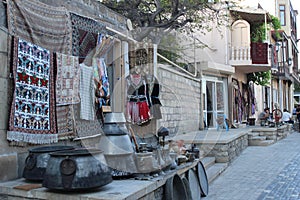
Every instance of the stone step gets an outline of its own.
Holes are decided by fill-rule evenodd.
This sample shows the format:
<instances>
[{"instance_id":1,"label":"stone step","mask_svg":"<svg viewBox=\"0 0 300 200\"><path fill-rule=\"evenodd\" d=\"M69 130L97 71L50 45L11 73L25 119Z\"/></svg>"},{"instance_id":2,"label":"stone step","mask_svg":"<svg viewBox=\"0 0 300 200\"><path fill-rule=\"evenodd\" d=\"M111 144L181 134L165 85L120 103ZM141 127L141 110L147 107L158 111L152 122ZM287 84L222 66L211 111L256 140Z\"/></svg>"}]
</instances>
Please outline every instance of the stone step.
<instances>
[{"instance_id":1,"label":"stone step","mask_svg":"<svg viewBox=\"0 0 300 200\"><path fill-rule=\"evenodd\" d=\"M248 140L257 141L263 141L267 139L267 137L265 136L255 136L253 137L248 139Z\"/></svg>"},{"instance_id":2,"label":"stone step","mask_svg":"<svg viewBox=\"0 0 300 200\"><path fill-rule=\"evenodd\" d=\"M220 176L221 173L225 171L225 170L228 166L228 164L226 163L216 163L214 164L208 168L206 170L207 177L208 179L208 183L210 183L215 180L218 176Z\"/></svg>"},{"instance_id":3,"label":"stone step","mask_svg":"<svg viewBox=\"0 0 300 200\"><path fill-rule=\"evenodd\" d=\"M205 168L206 169L207 169L213 165L215 164L215 157L205 157L201 159L202 162Z\"/></svg>"},{"instance_id":4,"label":"stone step","mask_svg":"<svg viewBox=\"0 0 300 200\"><path fill-rule=\"evenodd\" d=\"M248 146L267 146L275 143L275 140L248 140Z\"/></svg>"}]
</instances>

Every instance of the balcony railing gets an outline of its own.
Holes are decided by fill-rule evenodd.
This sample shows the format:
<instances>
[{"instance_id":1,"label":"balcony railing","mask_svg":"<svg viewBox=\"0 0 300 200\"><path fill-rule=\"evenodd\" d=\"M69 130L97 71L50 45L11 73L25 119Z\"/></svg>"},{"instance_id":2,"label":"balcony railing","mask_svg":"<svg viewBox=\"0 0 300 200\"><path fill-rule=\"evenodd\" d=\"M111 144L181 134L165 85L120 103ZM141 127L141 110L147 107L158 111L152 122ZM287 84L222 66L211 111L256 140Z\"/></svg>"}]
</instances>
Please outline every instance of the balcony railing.
<instances>
[{"instance_id":1,"label":"balcony railing","mask_svg":"<svg viewBox=\"0 0 300 200\"><path fill-rule=\"evenodd\" d=\"M282 76L280 77L290 78L289 68L287 64L286 66L286 64L282 62L278 62L278 66L277 68L278 70L273 72L272 74L276 76Z\"/></svg>"},{"instance_id":2,"label":"balcony railing","mask_svg":"<svg viewBox=\"0 0 300 200\"><path fill-rule=\"evenodd\" d=\"M231 47L230 50L230 64L238 66L239 65L248 65L257 64L266 65L270 64L269 59L269 54L268 43L251 43L251 45L247 47L243 46L244 47Z\"/></svg>"},{"instance_id":3,"label":"balcony railing","mask_svg":"<svg viewBox=\"0 0 300 200\"><path fill-rule=\"evenodd\" d=\"M231 66L232 65L250 65L252 63L251 56L251 50L250 46L246 47L244 46L242 47L231 47L230 50L230 58L229 58Z\"/></svg>"}]
</instances>

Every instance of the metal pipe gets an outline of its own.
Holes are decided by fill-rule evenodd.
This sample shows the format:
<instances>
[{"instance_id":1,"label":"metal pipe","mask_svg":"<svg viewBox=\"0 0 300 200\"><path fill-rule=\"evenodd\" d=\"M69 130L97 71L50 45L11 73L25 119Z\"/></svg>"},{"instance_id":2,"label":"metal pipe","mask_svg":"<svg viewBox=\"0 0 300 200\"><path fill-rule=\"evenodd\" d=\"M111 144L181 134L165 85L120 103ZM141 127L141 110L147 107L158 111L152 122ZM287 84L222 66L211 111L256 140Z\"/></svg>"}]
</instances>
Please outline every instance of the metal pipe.
<instances>
[{"instance_id":1,"label":"metal pipe","mask_svg":"<svg viewBox=\"0 0 300 200\"><path fill-rule=\"evenodd\" d=\"M197 75L197 69L195 65L195 74L193 74L190 72L184 69L175 63L166 58L158 53L157 52L157 56L161 58L170 64L178 68L188 74L193 77L196 77Z\"/></svg>"}]
</instances>

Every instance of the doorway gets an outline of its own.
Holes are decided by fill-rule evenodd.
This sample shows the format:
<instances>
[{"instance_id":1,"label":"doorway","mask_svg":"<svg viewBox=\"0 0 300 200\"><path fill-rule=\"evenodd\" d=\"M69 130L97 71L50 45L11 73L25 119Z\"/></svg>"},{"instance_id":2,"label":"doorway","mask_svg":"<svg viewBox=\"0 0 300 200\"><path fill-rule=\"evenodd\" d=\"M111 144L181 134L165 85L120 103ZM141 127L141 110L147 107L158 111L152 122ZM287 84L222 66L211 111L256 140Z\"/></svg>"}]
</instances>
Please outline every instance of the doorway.
<instances>
[{"instance_id":1,"label":"doorway","mask_svg":"<svg viewBox=\"0 0 300 200\"><path fill-rule=\"evenodd\" d=\"M224 116L225 113L226 115L225 105L227 105L227 102L225 96L226 85L224 80L221 79L223 78L206 78L203 82L204 103L204 107L203 111L204 115L204 121L206 125L207 128L216 128L217 126L217 121L216 119L220 116Z\"/></svg>"}]
</instances>

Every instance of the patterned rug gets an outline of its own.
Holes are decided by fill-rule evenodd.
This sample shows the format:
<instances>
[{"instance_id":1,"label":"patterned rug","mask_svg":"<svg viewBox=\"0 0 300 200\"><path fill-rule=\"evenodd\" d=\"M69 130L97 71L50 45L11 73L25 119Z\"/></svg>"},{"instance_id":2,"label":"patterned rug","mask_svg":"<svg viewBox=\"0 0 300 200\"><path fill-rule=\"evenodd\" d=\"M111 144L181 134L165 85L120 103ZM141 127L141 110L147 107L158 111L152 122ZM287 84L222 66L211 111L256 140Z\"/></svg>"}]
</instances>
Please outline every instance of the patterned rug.
<instances>
[{"instance_id":1,"label":"patterned rug","mask_svg":"<svg viewBox=\"0 0 300 200\"><path fill-rule=\"evenodd\" d=\"M105 30L105 25L104 25L92 19L82 17L73 13L71 13L72 30L72 54L73 56L77 56L79 57L79 61L81 64L85 60L87 56L91 51L95 50L96 44L97 44L98 34L106 34L113 35L115 34L110 31Z\"/></svg>"},{"instance_id":2,"label":"patterned rug","mask_svg":"<svg viewBox=\"0 0 300 200\"><path fill-rule=\"evenodd\" d=\"M36 144L44 144L57 142L57 136L55 112L55 102L54 79L52 56L49 50L47 50L24 40L16 38L14 40L13 67L15 87L13 100L11 108L9 124L9 129L7 133L7 138L9 141L24 142Z\"/></svg>"},{"instance_id":3,"label":"patterned rug","mask_svg":"<svg viewBox=\"0 0 300 200\"><path fill-rule=\"evenodd\" d=\"M16 36L54 52L58 52L67 54L71 54L72 34L72 27L69 13L66 8L62 7L56 7L50 6L41 2L37 0L7 0L8 24L8 28L9 32Z\"/></svg>"},{"instance_id":4,"label":"patterned rug","mask_svg":"<svg viewBox=\"0 0 300 200\"><path fill-rule=\"evenodd\" d=\"M75 104L80 102L79 93L80 70L79 62L78 57L67 55L59 53L56 53L57 74L56 79L56 105L64 105Z\"/></svg>"},{"instance_id":5,"label":"patterned rug","mask_svg":"<svg viewBox=\"0 0 300 200\"><path fill-rule=\"evenodd\" d=\"M66 105L64 106L56 106L57 125L58 137L59 140L61 140L73 138L75 137L74 124L74 110L73 105Z\"/></svg>"}]
</instances>

